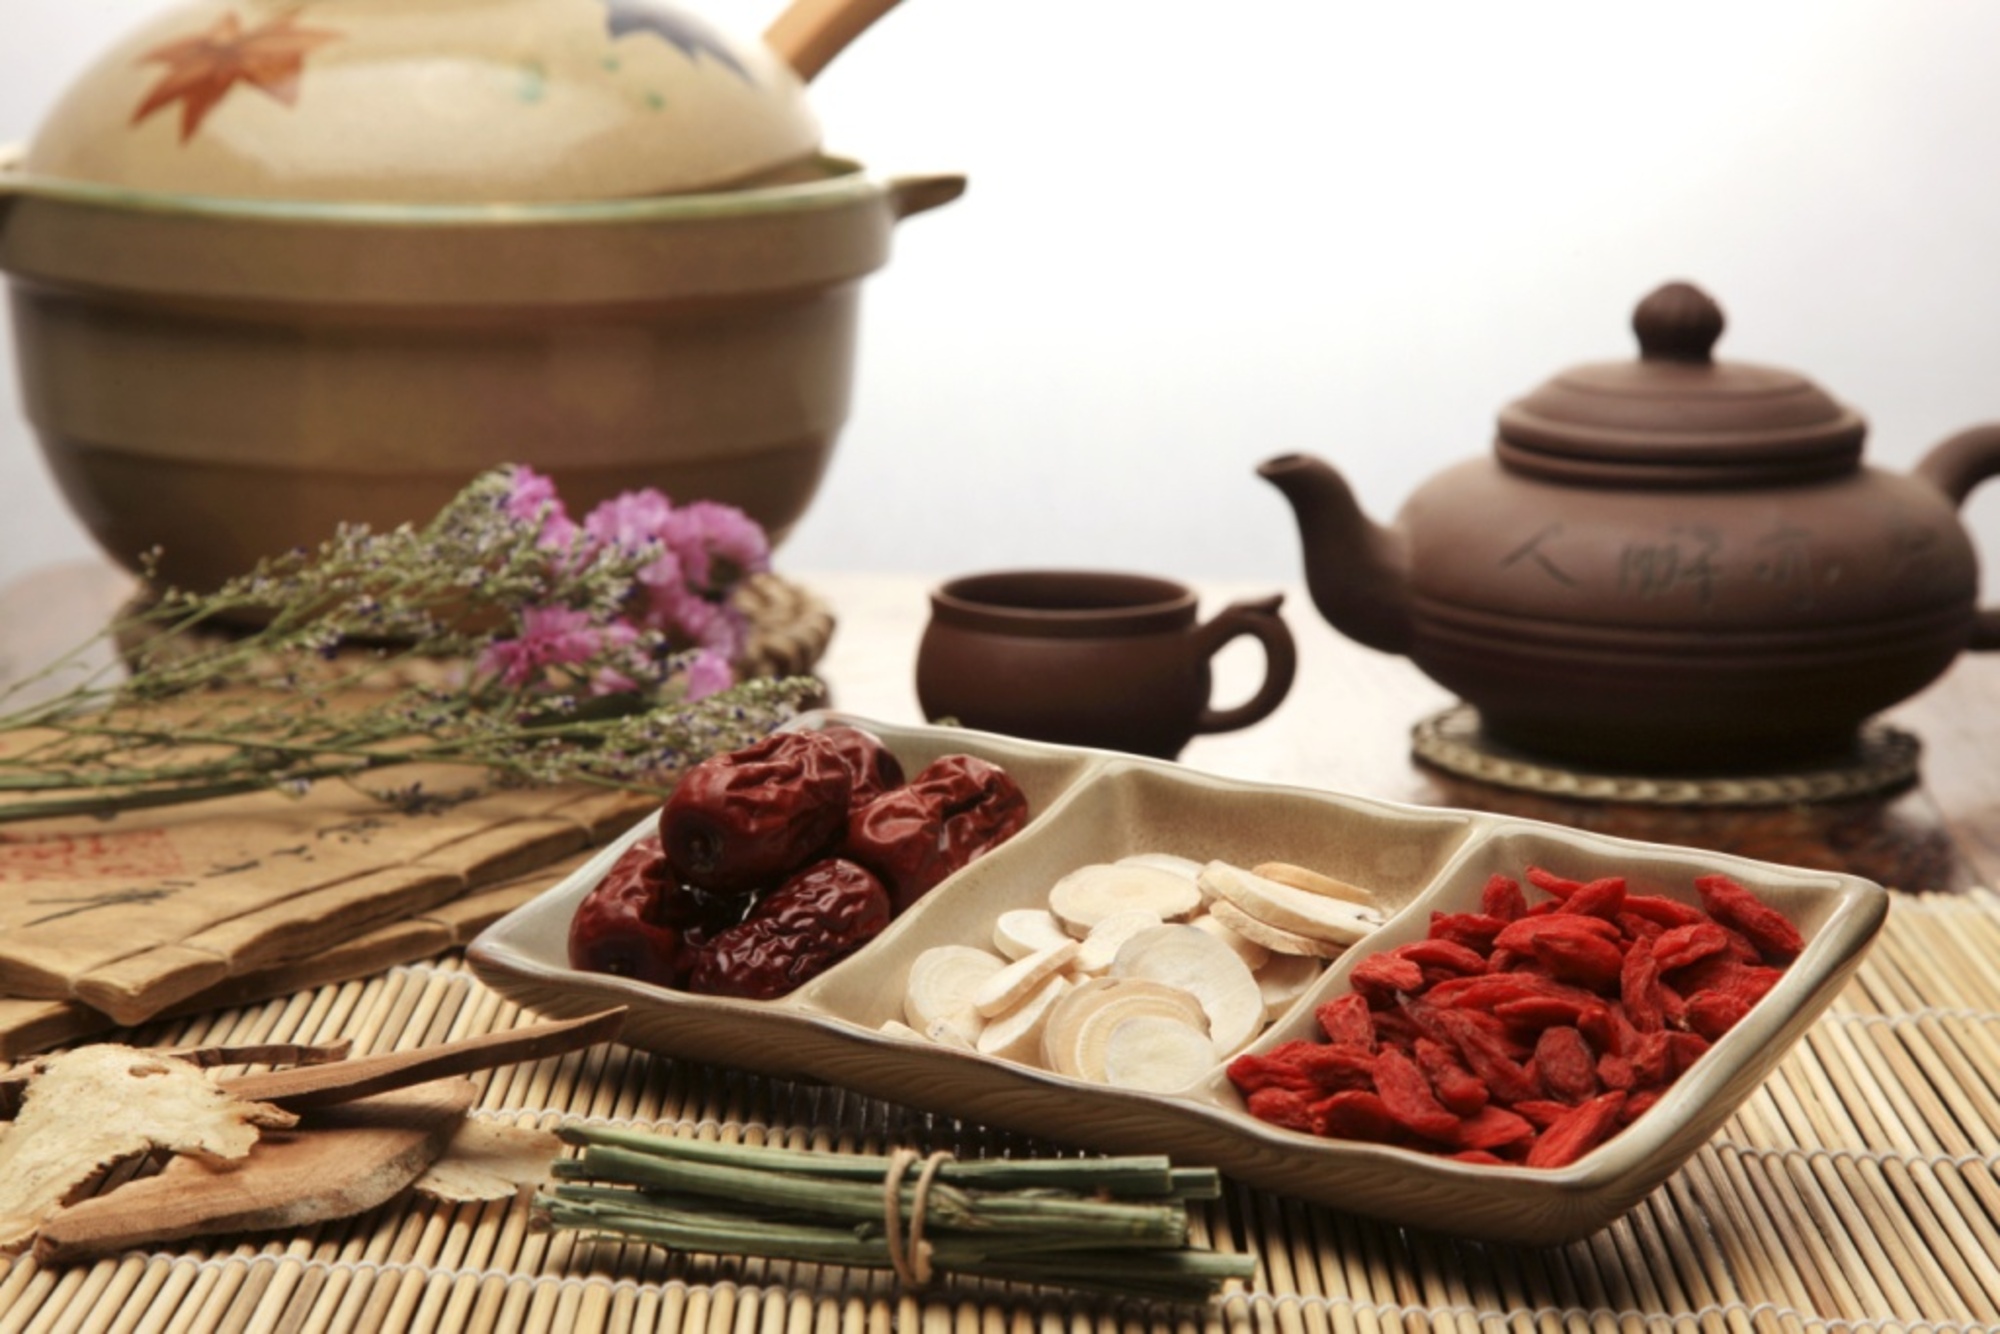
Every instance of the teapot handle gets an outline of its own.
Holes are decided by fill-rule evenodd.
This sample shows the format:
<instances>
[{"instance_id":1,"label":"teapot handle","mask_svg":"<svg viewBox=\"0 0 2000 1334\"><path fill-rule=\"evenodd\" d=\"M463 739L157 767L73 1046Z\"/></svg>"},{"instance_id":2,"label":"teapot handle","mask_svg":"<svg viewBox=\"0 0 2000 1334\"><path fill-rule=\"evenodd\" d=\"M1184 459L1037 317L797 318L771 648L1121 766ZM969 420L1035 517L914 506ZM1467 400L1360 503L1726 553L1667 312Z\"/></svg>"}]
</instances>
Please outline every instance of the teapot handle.
<instances>
[{"instance_id":1,"label":"teapot handle","mask_svg":"<svg viewBox=\"0 0 2000 1334\"><path fill-rule=\"evenodd\" d=\"M1976 486L2000 473L2000 423L1990 423L1963 430L1933 447L1917 464L1913 473L1938 489L1956 506L1961 505ZM1977 614L1968 648L1975 650L2000 649L2000 607L1982 607Z\"/></svg>"},{"instance_id":2,"label":"teapot handle","mask_svg":"<svg viewBox=\"0 0 2000 1334\"><path fill-rule=\"evenodd\" d=\"M1284 595L1274 594L1232 603L1197 631L1199 651L1211 659L1225 644L1247 634L1260 640L1266 655L1265 679L1258 691L1246 702L1228 710L1205 707L1196 726L1197 733L1204 734L1237 730L1260 721L1276 709L1289 692L1296 674L1296 646L1288 627L1278 614Z\"/></svg>"}]
</instances>

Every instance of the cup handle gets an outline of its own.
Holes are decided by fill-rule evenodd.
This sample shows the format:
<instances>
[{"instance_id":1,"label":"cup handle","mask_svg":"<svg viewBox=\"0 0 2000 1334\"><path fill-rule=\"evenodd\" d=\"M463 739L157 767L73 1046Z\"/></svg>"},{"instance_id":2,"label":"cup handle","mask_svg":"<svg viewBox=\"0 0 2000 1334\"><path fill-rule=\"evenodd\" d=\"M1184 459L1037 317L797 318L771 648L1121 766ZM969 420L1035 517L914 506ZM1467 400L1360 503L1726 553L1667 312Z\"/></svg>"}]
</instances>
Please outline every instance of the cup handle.
<instances>
[{"instance_id":1,"label":"cup handle","mask_svg":"<svg viewBox=\"0 0 2000 1334\"><path fill-rule=\"evenodd\" d=\"M1261 642L1266 656L1266 675L1260 688L1247 702L1229 709L1204 708L1195 730L1201 734L1229 731L1246 727L1267 717L1284 700L1295 678L1297 663L1296 646L1288 627L1278 614L1284 595L1272 594L1265 597L1233 602L1196 632L1205 657L1210 658L1235 639L1249 634Z\"/></svg>"}]
</instances>

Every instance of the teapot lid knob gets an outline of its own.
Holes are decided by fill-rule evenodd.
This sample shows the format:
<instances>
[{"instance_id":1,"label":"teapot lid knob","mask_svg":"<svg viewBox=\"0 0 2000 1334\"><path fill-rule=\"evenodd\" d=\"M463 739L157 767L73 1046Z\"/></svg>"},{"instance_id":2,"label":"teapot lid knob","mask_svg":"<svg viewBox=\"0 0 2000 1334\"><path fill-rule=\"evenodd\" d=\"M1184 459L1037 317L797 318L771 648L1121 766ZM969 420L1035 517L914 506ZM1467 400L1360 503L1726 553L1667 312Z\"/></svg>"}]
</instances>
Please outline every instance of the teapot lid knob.
<instances>
[{"instance_id":1,"label":"teapot lid knob","mask_svg":"<svg viewBox=\"0 0 2000 1334\"><path fill-rule=\"evenodd\" d=\"M1662 285L1641 301L1633 314L1632 325L1640 344L1642 360L1707 364L1713 361L1713 349L1723 332L1725 321L1720 305L1692 283L1675 281Z\"/></svg>"}]
</instances>

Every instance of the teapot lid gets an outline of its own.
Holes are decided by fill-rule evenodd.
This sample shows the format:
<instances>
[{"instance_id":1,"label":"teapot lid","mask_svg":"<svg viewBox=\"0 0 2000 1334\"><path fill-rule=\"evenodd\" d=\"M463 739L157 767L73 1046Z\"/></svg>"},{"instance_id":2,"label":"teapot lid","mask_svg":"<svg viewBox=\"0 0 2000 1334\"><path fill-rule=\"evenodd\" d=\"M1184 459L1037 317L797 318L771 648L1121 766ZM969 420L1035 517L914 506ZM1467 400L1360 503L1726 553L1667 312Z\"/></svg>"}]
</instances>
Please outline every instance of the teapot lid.
<instances>
[{"instance_id":1,"label":"teapot lid","mask_svg":"<svg viewBox=\"0 0 2000 1334\"><path fill-rule=\"evenodd\" d=\"M1641 349L1637 360L1585 364L1562 372L1500 412L1497 457L1510 468L1567 481L1696 485L1742 485L1765 481L1797 481L1849 471L1859 464L1866 421L1809 380L1785 369L1715 360L1712 351L1725 326L1718 303L1692 284L1672 281L1641 300L1631 320Z\"/></svg>"}]
</instances>

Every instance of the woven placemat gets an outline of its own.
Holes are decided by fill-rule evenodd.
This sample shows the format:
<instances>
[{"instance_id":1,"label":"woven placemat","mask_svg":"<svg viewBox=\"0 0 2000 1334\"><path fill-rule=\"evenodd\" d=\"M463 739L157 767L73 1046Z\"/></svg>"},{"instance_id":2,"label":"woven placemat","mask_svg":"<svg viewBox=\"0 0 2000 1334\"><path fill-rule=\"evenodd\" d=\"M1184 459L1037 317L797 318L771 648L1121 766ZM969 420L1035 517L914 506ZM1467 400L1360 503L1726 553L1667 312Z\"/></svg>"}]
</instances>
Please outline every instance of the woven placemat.
<instances>
[{"instance_id":1,"label":"woven placemat","mask_svg":"<svg viewBox=\"0 0 2000 1334\"><path fill-rule=\"evenodd\" d=\"M525 1202L447 1206L409 1198L339 1223L48 1270L29 1259L0 1260L0 1330L127 1331L662 1331L668 1334L885 1334L890 1330L1234 1332L1523 1331L2000 1331L2000 896L1982 891L1958 896L1896 896L1885 930L1848 987L1770 1078L1683 1169L1619 1222L1564 1248L1510 1248L1412 1232L1237 1186L1197 1214L1197 1242L1261 1257L1256 1279L1205 1310L1097 1306L1063 1293L953 1280L921 1296L905 1296L877 1272L717 1258L535 1231ZM1047 1146L823 1087L785 1083L612 1047L480 1074L479 1118L510 1124L633 1123L711 1139L874 1151L893 1142L978 1156L1049 1150ZM133 1034L162 1045L353 1038L356 1052L399 1049L523 1025L533 1019L476 982L450 953L436 960Z\"/></svg>"},{"instance_id":2,"label":"woven placemat","mask_svg":"<svg viewBox=\"0 0 2000 1334\"><path fill-rule=\"evenodd\" d=\"M1774 772L1719 775L1656 775L1606 772L1568 766L1507 747L1484 734L1474 707L1461 703L1422 718L1412 729L1411 755L1418 760L1452 775L1504 788L1577 801L1696 808L1825 803L1894 790L1916 781L1922 745L1914 735L1885 723L1873 722L1860 729L1852 757L1839 762Z\"/></svg>"}]
</instances>

